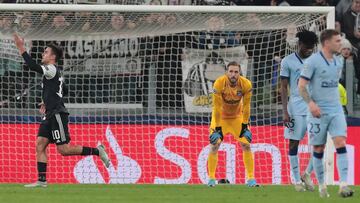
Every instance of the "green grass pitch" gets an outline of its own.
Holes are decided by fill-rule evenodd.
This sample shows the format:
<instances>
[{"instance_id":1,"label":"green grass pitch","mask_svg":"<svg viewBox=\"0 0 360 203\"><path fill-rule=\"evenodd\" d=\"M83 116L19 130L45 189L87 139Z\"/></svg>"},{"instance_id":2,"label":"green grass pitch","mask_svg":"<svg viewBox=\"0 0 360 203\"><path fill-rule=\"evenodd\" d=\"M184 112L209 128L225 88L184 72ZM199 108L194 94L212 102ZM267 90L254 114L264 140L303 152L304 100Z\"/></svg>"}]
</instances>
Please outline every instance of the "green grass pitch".
<instances>
[{"instance_id":1,"label":"green grass pitch","mask_svg":"<svg viewBox=\"0 0 360 203\"><path fill-rule=\"evenodd\" d=\"M51 184L46 188L25 188L19 184L0 184L0 203L69 203L90 203L94 202L99 203L129 203L133 202L146 203L190 203L194 202L199 203L209 203L216 202L225 203L229 202L246 203L283 203L302 203L339 202L347 202L360 203L360 186L352 187L355 191L355 195L351 198L342 198L337 195L338 186L329 186L330 198L324 199L320 198L317 191L313 192L305 192L301 193L295 192L293 186L277 186L267 185L257 188L249 188L243 185L218 185L214 188L210 188L204 185L150 185L145 184L121 185L102 185L64 184Z\"/></svg>"}]
</instances>

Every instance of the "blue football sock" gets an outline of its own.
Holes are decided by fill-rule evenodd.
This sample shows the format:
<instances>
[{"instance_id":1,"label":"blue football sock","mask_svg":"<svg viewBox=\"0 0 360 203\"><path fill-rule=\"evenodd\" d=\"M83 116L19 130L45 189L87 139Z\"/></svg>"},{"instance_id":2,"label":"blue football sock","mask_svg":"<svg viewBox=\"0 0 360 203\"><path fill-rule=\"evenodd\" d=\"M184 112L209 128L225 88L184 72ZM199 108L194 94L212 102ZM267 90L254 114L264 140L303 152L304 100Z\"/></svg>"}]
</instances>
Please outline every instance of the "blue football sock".
<instances>
[{"instance_id":1,"label":"blue football sock","mask_svg":"<svg viewBox=\"0 0 360 203\"><path fill-rule=\"evenodd\" d=\"M307 174L311 174L313 170L313 158L311 155L307 166L307 167L305 171Z\"/></svg>"},{"instance_id":2,"label":"blue football sock","mask_svg":"<svg viewBox=\"0 0 360 203\"><path fill-rule=\"evenodd\" d=\"M323 157L324 153L323 152L321 153L313 152L313 165L315 172L319 185L322 184L324 184L324 172Z\"/></svg>"},{"instance_id":3,"label":"blue football sock","mask_svg":"<svg viewBox=\"0 0 360 203\"><path fill-rule=\"evenodd\" d=\"M300 178L300 173L298 160L298 156L296 155L289 155L290 165L294 180L295 180L295 183L299 183L301 181Z\"/></svg>"},{"instance_id":4,"label":"blue football sock","mask_svg":"<svg viewBox=\"0 0 360 203\"><path fill-rule=\"evenodd\" d=\"M337 166L338 172L340 179L341 182L347 182L348 168L348 163L347 152L345 147L340 148L336 149L337 153Z\"/></svg>"}]
</instances>

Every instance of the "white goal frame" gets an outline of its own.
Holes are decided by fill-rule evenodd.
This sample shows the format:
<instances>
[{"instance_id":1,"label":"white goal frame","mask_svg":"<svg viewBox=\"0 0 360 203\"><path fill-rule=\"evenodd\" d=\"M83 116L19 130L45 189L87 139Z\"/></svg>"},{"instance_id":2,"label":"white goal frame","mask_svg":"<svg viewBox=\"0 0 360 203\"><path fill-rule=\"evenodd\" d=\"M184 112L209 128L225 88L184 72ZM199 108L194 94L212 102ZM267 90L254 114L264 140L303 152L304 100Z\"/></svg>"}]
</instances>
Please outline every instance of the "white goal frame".
<instances>
[{"instance_id":1,"label":"white goal frame","mask_svg":"<svg viewBox=\"0 0 360 203\"><path fill-rule=\"evenodd\" d=\"M288 14L295 13L320 13L326 15L326 26L329 30L335 28L335 7L297 7L259 6L165 6L133 5L86 5L42 4L0 4L0 11L16 11L20 12L27 11L44 11L48 12L53 11L63 12L68 11L74 11L113 12L143 12L148 13L152 12L165 13L181 13L185 12L202 13L284 13ZM334 184L334 147L330 138L328 136L328 141L325 167L326 165L326 180L327 184ZM120 106L122 105L115 105L119 108L129 108L129 105ZM155 102L149 102L149 105L155 105ZM77 108L79 107L73 104L72 108ZM102 106L96 106L96 105L91 108L98 108ZM138 108L138 106L130 106L133 108ZM157 107L154 106L150 106L149 109Z\"/></svg>"}]
</instances>

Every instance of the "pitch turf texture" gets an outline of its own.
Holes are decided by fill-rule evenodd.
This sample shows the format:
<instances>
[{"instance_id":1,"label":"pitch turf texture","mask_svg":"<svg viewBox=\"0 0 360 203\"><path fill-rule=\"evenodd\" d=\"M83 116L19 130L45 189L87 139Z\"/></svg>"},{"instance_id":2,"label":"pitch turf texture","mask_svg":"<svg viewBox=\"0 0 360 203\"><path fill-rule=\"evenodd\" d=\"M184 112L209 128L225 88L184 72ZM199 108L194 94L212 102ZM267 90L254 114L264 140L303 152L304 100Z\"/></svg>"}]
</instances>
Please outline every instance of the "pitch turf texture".
<instances>
[{"instance_id":1,"label":"pitch turf texture","mask_svg":"<svg viewBox=\"0 0 360 203\"><path fill-rule=\"evenodd\" d=\"M351 198L342 198L337 195L338 186L330 186L328 190L331 196L326 199L321 199L317 192L305 192L301 193L295 192L293 186L264 186L257 188L249 188L243 185L218 185L214 188L210 188L204 185L109 185L80 185L52 184L45 188L24 188L23 185L15 184L0 184L0 203L59 203L90 203L94 202L99 203L129 203L133 202L146 203L182 203L180 202L189 203L193 202L200 203L210 203L214 202L225 203L229 202L246 203L283 203L308 203L312 202L316 203L325 202L347 202L360 203L360 186L352 187L355 191L355 195Z\"/></svg>"}]
</instances>

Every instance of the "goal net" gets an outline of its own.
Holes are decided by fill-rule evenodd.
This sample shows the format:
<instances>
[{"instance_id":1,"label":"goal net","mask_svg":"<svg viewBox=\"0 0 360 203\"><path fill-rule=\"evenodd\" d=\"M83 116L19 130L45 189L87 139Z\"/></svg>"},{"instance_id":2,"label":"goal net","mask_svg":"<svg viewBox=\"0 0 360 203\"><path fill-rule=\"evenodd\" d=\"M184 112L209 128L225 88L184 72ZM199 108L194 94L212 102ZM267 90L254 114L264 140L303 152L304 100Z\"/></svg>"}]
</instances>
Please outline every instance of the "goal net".
<instances>
[{"instance_id":1,"label":"goal net","mask_svg":"<svg viewBox=\"0 0 360 203\"><path fill-rule=\"evenodd\" d=\"M283 139L282 112L279 91L279 66L281 58L296 50L296 32L303 29L309 29L318 33L333 23L333 10L329 8L264 7L128 6L74 5L2 5L0 15L0 83L1 87L0 106L0 182L30 182L36 179L35 141L41 116L37 105L41 100L41 75L28 71L12 40L14 30L26 39L26 47L31 56L40 63L41 55L47 43L56 41L63 49L65 54L59 65L63 67L63 72L69 91L64 100L71 114L69 127L73 144L93 146L100 142L106 146L112 162L107 170L97 157L63 157L56 152L55 146L49 146L48 181L54 183L189 183L199 184L208 182L207 157L209 150L209 125L211 113L211 94L213 81L225 72L227 62L234 61L240 62L242 74L253 82L253 94L251 106L251 128L253 135L252 149L255 161L255 177L260 184L287 184L291 182L287 154L287 142ZM241 146L230 136L226 136L220 148L216 178L226 178L232 183L241 184L245 182L245 169L243 164ZM305 139L300 146L300 164L302 170L309 156L309 148Z\"/></svg>"}]
</instances>

